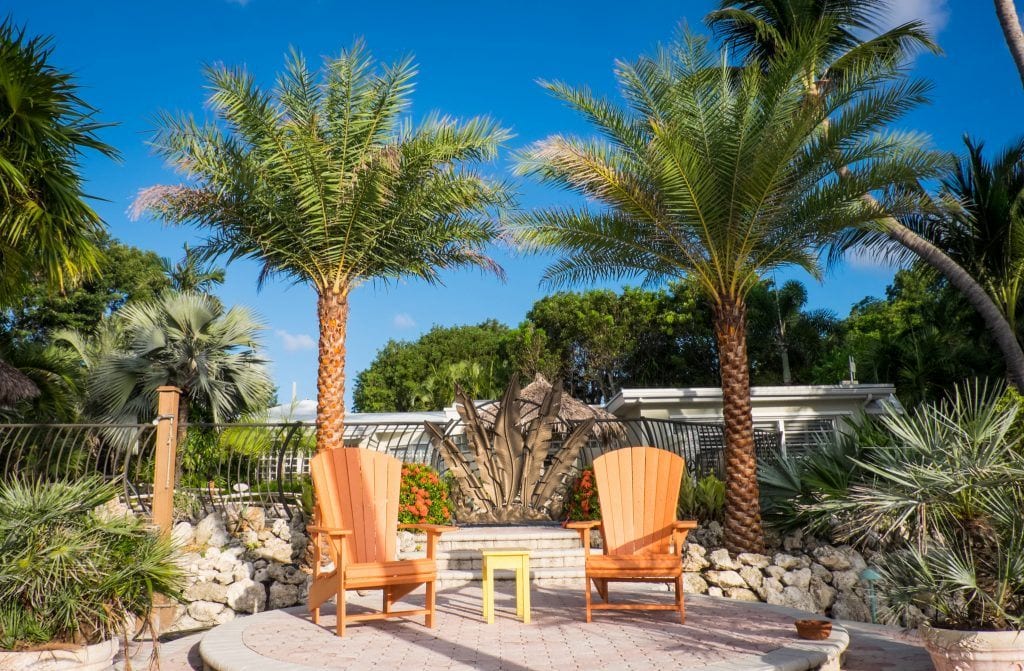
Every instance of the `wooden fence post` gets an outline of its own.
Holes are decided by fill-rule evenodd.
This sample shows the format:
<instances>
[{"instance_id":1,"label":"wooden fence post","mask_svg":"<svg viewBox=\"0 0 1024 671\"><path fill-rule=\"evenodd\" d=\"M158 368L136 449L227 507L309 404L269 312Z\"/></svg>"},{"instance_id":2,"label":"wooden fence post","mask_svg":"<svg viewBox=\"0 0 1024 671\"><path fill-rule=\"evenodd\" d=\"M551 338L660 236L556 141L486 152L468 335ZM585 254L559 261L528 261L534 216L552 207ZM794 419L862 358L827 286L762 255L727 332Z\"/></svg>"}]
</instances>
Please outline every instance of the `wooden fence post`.
<instances>
[{"instance_id":1,"label":"wooden fence post","mask_svg":"<svg viewBox=\"0 0 1024 671\"><path fill-rule=\"evenodd\" d=\"M178 429L178 414L180 391L177 387L169 386L158 387L158 405L156 423L156 442L154 454L155 460L152 505L152 522L164 534L170 533L173 522L173 498L175 486L176 458L176 448Z\"/></svg>"},{"instance_id":2,"label":"wooden fence post","mask_svg":"<svg viewBox=\"0 0 1024 671\"><path fill-rule=\"evenodd\" d=\"M158 388L158 402L155 437L153 494L151 502L151 521L159 530L161 534L168 534L172 531L173 520L176 465L176 451L178 432L178 417L180 390L172 386L163 386ZM177 614L177 604L163 594L155 594L152 615L150 623L153 629L150 634L155 639L172 625Z\"/></svg>"}]
</instances>

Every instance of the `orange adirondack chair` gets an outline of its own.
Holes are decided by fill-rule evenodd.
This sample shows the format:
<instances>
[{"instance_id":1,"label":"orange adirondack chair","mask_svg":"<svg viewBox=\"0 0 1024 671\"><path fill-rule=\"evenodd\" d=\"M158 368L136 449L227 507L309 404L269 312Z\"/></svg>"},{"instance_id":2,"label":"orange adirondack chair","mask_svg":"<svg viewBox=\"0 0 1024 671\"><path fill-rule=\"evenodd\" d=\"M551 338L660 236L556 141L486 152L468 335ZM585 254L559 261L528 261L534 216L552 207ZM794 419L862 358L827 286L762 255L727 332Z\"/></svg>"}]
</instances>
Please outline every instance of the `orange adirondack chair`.
<instances>
[{"instance_id":1,"label":"orange adirondack chair","mask_svg":"<svg viewBox=\"0 0 1024 671\"><path fill-rule=\"evenodd\" d=\"M569 522L566 526L579 531L586 556L586 621L591 622L593 610L678 610L681 622L686 622L682 580L682 554L688 532L698 526L697 521L677 521L676 515L681 479L685 469L684 458L654 447L630 447L612 451L595 459L593 464L602 517L600 521ZM650 582L675 584L675 604L626 604L609 602L608 587L609 582ZM590 531L599 526L604 542L604 554L590 554ZM603 602L591 603L592 582Z\"/></svg>"},{"instance_id":2,"label":"orange adirondack chair","mask_svg":"<svg viewBox=\"0 0 1024 671\"><path fill-rule=\"evenodd\" d=\"M355 448L334 448L322 452L311 458L311 472L317 501L318 525L307 527L314 540L313 581L309 589L308 604L314 624L318 623L320 606L334 595L338 597L337 636L344 636L347 622L424 615L426 627L434 627L436 566L435 555L439 534L456 528L442 525L398 525L398 511L402 462L382 452ZM396 561L397 532L398 528L425 531L427 535L427 558ZM346 612L346 590L383 589L383 611L375 613L350 615ZM426 606L422 609L393 611L392 604L422 584L426 584ZM321 568L321 541L325 541L335 568L326 574Z\"/></svg>"}]
</instances>

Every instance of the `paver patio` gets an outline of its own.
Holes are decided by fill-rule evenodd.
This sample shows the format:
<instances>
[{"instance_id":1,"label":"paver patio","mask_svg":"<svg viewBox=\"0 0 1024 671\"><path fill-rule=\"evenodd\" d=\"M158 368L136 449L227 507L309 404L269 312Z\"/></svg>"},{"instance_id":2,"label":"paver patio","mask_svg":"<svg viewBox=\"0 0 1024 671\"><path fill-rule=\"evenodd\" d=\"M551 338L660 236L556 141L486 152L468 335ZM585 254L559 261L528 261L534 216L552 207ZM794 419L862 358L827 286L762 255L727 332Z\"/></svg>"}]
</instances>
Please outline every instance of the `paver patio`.
<instances>
[{"instance_id":1,"label":"paver patio","mask_svg":"<svg viewBox=\"0 0 1024 671\"><path fill-rule=\"evenodd\" d=\"M533 624L526 625L515 619L510 585L497 593L497 621L493 626L484 624L480 614L481 594L477 585L439 593L438 628L428 631L420 621L393 621L354 625L343 640L333 636L333 608L325 607L320 628L311 624L304 608L272 611L239 620L212 631L203 650L209 662L212 655L224 663L221 669L353 669L498 669L514 671L549 669L697 669L716 670L769 669L786 660L800 668L799 659L808 657L815 645L796 638L792 622L798 611L745 602L697 596L687 597L688 624L682 625L669 613L600 613L590 625L582 623L582 590L572 587L534 588ZM850 633L849 651L842 668L848 671L929 671L933 666L918 642L893 628L844 622ZM202 668L198 647L202 634L164 644L161 655L162 671L185 671ZM364 605L377 607L378 592L364 597L352 595L353 611ZM844 634L840 626L829 642L834 648Z\"/></svg>"}]
</instances>

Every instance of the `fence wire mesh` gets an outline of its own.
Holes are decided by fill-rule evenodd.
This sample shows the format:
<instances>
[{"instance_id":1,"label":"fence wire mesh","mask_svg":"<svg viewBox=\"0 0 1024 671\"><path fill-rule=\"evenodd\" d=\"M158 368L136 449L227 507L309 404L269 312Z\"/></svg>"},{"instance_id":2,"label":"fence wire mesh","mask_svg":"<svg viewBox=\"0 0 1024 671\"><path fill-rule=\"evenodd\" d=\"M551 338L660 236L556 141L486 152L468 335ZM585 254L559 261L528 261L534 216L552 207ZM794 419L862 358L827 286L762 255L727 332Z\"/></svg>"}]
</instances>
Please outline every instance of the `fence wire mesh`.
<instances>
[{"instance_id":1,"label":"fence wire mesh","mask_svg":"<svg viewBox=\"0 0 1024 671\"><path fill-rule=\"evenodd\" d=\"M196 520L212 512L256 506L265 509L268 516L289 518L310 512L312 505L312 489L309 474L309 459L315 452L316 436L315 425L302 423L242 423L220 424L194 423L180 426L174 503L176 518ZM156 427L150 424L114 425L90 424L35 425L11 424L0 426L0 477L24 477L39 479L77 478L94 474L119 483L123 492L123 504L139 514L149 515L152 496ZM724 476L724 433L722 425L645 418L599 420L576 465L583 469L601 454L630 445L647 445L668 450L685 457L690 472L698 476L712 474ZM447 469L422 422L397 423L352 423L345 427L344 445L384 451L407 463L427 463L443 473ZM759 462L776 458L780 445L779 433L757 430L754 437ZM473 460L462 422L454 421L438 428ZM556 452L577 423L569 421L556 426L549 454Z\"/></svg>"}]
</instances>

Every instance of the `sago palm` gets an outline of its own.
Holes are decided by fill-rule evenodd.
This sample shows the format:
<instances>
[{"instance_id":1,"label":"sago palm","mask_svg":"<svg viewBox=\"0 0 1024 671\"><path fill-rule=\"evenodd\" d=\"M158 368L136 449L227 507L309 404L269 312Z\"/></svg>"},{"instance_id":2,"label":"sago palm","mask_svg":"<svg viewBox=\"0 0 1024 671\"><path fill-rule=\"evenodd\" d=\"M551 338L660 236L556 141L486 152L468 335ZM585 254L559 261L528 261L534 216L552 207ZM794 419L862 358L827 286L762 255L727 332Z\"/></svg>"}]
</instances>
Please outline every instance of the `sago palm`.
<instances>
[{"instance_id":1,"label":"sago palm","mask_svg":"<svg viewBox=\"0 0 1024 671\"><path fill-rule=\"evenodd\" d=\"M225 422L245 412L264 409L273 391L265 360L258 354L260 324L246 308L234 307L226 311L216 298L203 294L166 292L153 302L127 304L116 316L123 329L124 347L102 356L89 371L88 392L104 419L115 422L138 422L152 418L156 404L158 387L168 385L182 389L182 401L179 413L180 422L185 423L198 409L212 422Z\"/></svg>"},{"instance_id":2,"label":"sago palm","mask_svg":"<svg viewBox=\"0 0 1024 671\"><path fill-rule=\"evenodd\" d=\"M917 50L939 51L921 21L913 21L879 33L880 23L890 9L889 0L722 0L719 9L707 15L707 23L748 61L766 67L777 57L794 49L807 52L803 82L810 103L849 72L875 71L879 76L901 77L903 66ZM1024 389L1024 351L1015 336L1014 325L1008 322L981 282L942 249L895 218L882 218L866 230L850 232L849 238L835 249L840 250L862 244L862 240L883 237L906 248L945 277L967 300L983 319L1005 360L1009 377L1018 388Z\"/></svg>"},{"instance_id":3,"label":"sago palm","mask_svg":"<svg viewBox=\"0 0 1024 671\"><path fill-rule=\"evenodd\" d=\"M272 91L262 90L245 70L217 67L207 70L211 94L208 102L218 122L201 125L188 116L163 116L153 145L189 179L184 186L154 187L140 195L135 208L171 222L191 222L210 231L206 253L255 258L263 264L263 278L278 274L311 285L318 294L319 338L318 403L318 448L341 445L344 419L345 341L350 293L362 283L412 277L438 283L443 270L466 264L501 272L483 251L498 233L493 210L506 202L506 187L473 170L472 165L493 158L507 133L488 118L474 118L464 122L432 115L417 126L405 119L415 68L409 59L378 68L360 43L337 58L326 61L319 73L311 72L302 58L294 53Z\"/></svg>"},{"instance_id":4,"label":"sago palm","mask_svg":"<svg viewBox=\"0 0 1024 671\"><path fill-rule=\"evenodd\" d=\"M817 252L837 230L874 221L907 204L889 195L936 171L937 158L923 147L919 136L885 132L883 122L900 116L921 94L910 83L877 90L874 78L846 77L828 92L825 105L806 105L801 86L803 54L791 53L765 69L752 65L736 71L697 38L686 38L632 64L620 63L616 71L626 106L559 83L546 86L591 122L601 139L554 136L525 151L518 169L575 192L601 207L539 210L524 216L518 232L528 245L563 254L546 272L545 279L556 284L602 279L641 277L648 285L689 276L711 301L723 392L727 481L726 546L737 551L759 551L762 545L746 344L747 294L768 271L791 264L818 273ZM832 158L840 150L850 170L838 176ZM862 193L878 192L886 202L865 201Z\"/></svg>"},{"instance_id":5,"label":"sago palm","mask_svg":"<svg viewBox=\"0 0 1024 671\"><path fill-rule=\"evenodd\" d=\"M79 86L71 75L53 66L50 38L30 37L8 19L0 23L0 306L20 298L23 284L40 275L58 285L97 269L99 232L104 228L101 220L88 203L79 169L82 156L90 150L113 158L117 152L99 139L97 132L104 126L93 119L97 111L79 98Z\"/></svg>"}]
</instances>

